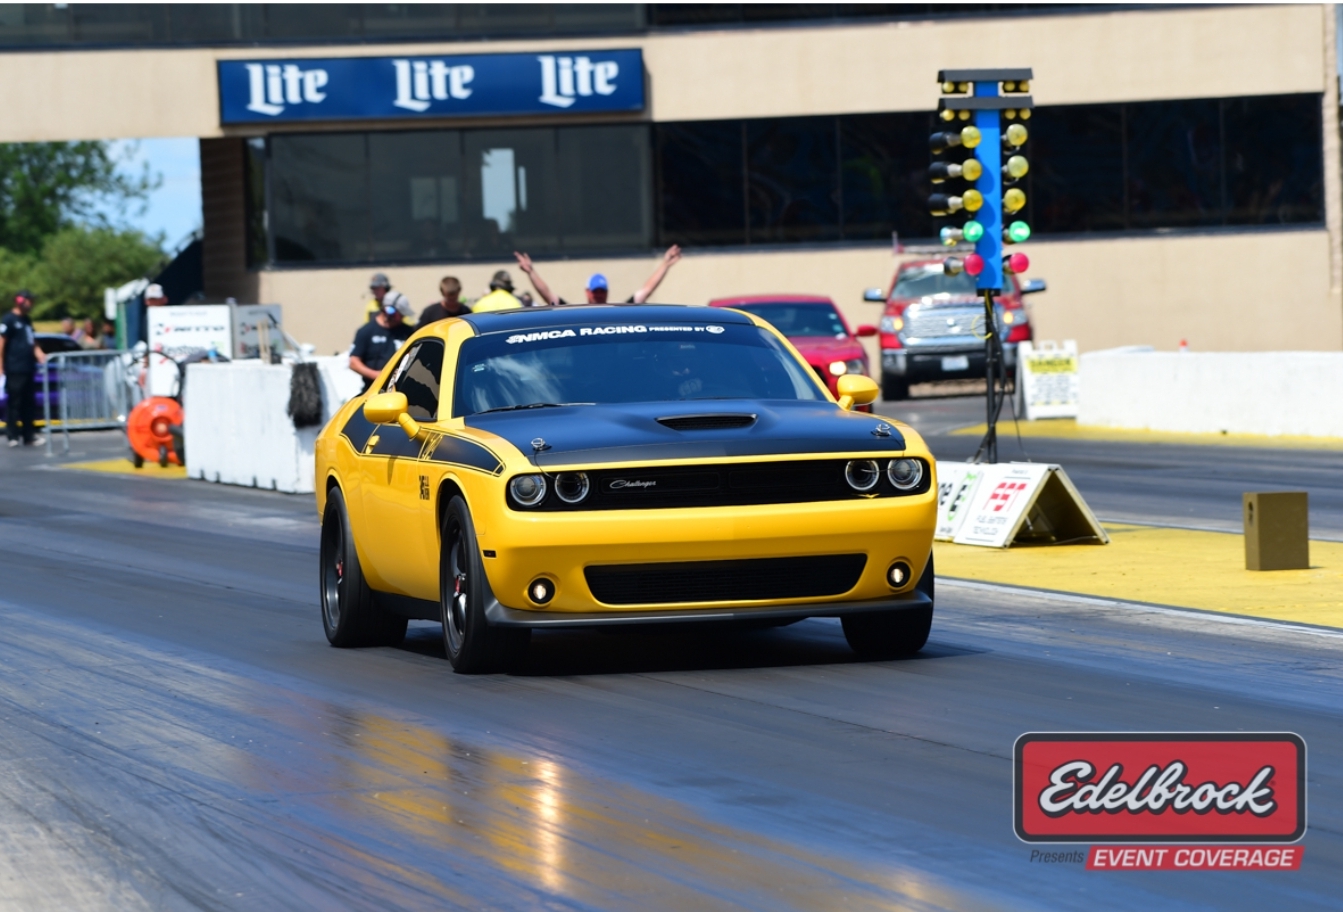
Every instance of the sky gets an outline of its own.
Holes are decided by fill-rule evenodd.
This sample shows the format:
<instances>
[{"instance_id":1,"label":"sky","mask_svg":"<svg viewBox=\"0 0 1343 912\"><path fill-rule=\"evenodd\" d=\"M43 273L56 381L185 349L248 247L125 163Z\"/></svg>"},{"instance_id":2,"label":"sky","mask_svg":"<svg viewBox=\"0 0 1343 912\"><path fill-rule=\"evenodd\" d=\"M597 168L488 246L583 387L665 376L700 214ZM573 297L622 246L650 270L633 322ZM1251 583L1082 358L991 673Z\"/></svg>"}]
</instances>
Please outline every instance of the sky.
<instances>
[{"instance_id":1,"label":"sky","mask_svg":"<svg viewBox=\"0 0 1343 912\"><path fill-rule=\"evenodd\" d=\"M123 214L106 212L113 221L142 231L151 236L162 234L164 250L172 251L180 247L189 234L202 226L199 143L195 137L145 139L113 142L111 152L122 170L138 175L147 163L152 173L162 175L162 184L151 194L143 214L136 205Z\"/></svg>"}]
</instances>

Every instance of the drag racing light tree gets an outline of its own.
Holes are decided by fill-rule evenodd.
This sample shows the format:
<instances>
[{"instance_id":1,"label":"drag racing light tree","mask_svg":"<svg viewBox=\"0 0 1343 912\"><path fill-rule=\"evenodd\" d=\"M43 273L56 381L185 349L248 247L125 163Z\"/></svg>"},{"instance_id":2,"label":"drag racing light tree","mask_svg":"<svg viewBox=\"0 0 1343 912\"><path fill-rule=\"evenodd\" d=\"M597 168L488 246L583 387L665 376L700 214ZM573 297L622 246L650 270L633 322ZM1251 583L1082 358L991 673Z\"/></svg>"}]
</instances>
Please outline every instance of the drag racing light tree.
<instances>
[{"instance_id":1,"label":"drag racing light tree","mask_svg":"<svg viewBox=\"0 0 1343 912\"><path fill-rule=\"evenodd\" d=\"M1020 215L1026 204L1026 195L1019 185L1030 169L1023 148L1029 137L1026 125L1034 105L1029 94L1032 70L1028 68L942 70L938 75L942 93L937 110L941 126L929 139L933 160L928 171L935 190L929 198L929 210L936 219L966 220L941 227L939 237L948 248L971 243L974 251L947 257L942 267L947 275L970 274L983 297L987 392L987 429L975 459L997 462L996 423L1003 399L1002 349L993 298L1004 289L1004 273L1024 273L1029 267L1029 258L1018 250L1006 255L1003 247L1028 241L1032 230Z\"/></svg>"}]
</instances>

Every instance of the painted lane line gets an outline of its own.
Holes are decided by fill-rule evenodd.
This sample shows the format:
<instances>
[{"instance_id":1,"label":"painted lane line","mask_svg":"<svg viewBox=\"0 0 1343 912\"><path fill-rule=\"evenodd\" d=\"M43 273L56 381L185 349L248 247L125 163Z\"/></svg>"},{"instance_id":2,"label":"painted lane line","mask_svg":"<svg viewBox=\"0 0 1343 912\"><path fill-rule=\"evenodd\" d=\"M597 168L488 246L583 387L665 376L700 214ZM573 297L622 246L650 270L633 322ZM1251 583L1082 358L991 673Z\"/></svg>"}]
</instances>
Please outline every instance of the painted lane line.
<instances>
[{"instance_id":1,"label":"painted lane line","mask_svg":"<svg viewBox=\"0 0 1343 912\"><path fill-rule=\"evenodd\" d=\"M1230 625L1249 626L1343 640L1343 630L1311 625L1256 618L1242 615L1232 615L1198 609L1165 606L1142 602L1113 599L1028 587L951 578L938 576L936 585L1021 596L1028 595L1048 600L1064 602L1097 608L1138 610L1188 619L1194 617Z\"/></svg>"}]
</instances>

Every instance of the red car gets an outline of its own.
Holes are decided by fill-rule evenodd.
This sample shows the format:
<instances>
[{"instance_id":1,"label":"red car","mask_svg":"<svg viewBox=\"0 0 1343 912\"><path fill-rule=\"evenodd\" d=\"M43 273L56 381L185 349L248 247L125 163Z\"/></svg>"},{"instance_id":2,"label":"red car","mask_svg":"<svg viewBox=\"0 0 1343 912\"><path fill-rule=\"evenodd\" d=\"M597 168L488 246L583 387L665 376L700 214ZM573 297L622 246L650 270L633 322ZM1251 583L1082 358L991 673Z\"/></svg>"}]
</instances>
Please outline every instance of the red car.
<instances>
[{"instance_id":1,"label":"red car","mask_svg":"<svg viewBox=\"0 0 1343 912\"><path fill-rule=\"evenodd\" d=\"M878 335L877 327L870 325L861 325L853 332L833 301L828 297L809 295L757 295L716 299L709 302L712 307L729 307L745 311L765 320L786 336L836 396L838 378L846 374L861 374L870 376L868 357L858 338Z\"/></svg>"},{"instance_id":2,"label":"red car","mask_svg":"<svg viewBox=\"0 0 1343 912\"><path fill-rule=\"evenodd\" d=\"M985 372L984 307L973 276L968 274L944 275L941 258L901 263L888 293L869 288L863 300L887 305L880 323L883 399L896 400L908 398L910 384L932 381L983 377ZM1015 371L1017 342L1033 340L1033 332L1022 296L1046 290L1046 282L1039 278L1020 283L1015 275L1005 274L1005 289L995 300L995 311L1008 377Z\"/></svg>"}]
</instances>

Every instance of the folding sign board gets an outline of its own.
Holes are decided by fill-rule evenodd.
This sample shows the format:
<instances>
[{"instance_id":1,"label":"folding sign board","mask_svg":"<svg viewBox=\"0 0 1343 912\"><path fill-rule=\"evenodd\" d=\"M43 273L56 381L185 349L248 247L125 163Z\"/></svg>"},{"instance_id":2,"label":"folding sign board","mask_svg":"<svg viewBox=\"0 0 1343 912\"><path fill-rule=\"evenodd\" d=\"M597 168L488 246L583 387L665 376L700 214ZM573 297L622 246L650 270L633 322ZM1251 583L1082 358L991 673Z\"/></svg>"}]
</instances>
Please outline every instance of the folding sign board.
<instances>
[{"instance_id":1,"label":"folding sign board","mask_svg":"<svg viewBox=\"0 0 1343 912\"><path fill-rule=\"evenodd\" d=\"M1017 393L1022 403L1021 414L1027 420L1058 418L1077 418L1079 409L1079 369L1076 341L1066 339L1061 346L1045 341L1037 349L1029 340L1017 344L1018 376Z\"/></svg>"},{"instance_id":2,"label":"folding sign board","mask_svg":"<svg viewBox=\"0 0 1343 912\"><path fill-rule=\"evenodd\" d=\"M962 544L1004 548L1014 544L1109 543L1108 536L1060 466L1049 464L1017 463L986 465L938 462L939 508L935 538Z\"/></svg>"}]
</instances>

